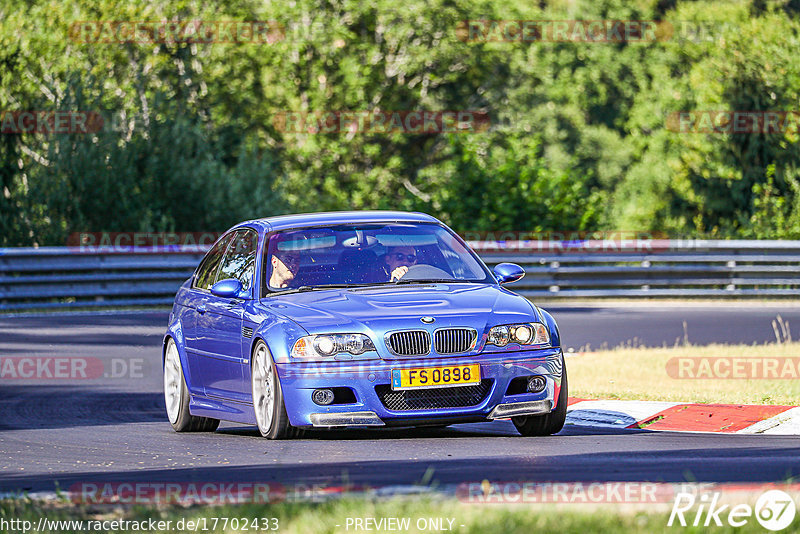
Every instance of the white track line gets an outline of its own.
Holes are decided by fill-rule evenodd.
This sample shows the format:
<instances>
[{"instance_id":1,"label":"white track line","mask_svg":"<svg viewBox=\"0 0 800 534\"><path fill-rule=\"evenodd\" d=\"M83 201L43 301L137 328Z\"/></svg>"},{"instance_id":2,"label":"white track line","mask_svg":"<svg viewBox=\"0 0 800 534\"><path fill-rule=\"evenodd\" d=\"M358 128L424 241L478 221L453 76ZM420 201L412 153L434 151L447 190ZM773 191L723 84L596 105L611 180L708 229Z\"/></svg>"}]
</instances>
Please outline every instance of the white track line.
<instances>
[{"instance_id":1,"label":"white track line","mask_svg":"<svg viewBox=\"0 0 800 534\"><path fill-rule=\"evenodd\" d=\"M738 431L737 433L754 434L791 435L800 435L800 407L795 407L770 418L760 421L750 426Z\"/></svg>"}]
</instances>

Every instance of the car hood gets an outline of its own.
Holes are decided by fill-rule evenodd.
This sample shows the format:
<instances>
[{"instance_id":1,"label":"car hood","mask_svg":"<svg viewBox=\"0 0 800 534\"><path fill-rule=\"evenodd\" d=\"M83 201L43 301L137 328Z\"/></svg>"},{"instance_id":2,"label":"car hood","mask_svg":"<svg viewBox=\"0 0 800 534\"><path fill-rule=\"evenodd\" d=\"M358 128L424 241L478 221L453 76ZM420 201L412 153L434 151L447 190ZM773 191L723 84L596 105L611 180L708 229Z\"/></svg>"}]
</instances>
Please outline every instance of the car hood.
<instances>
[{"instance_id":1,"label":"car hood","mask_svg":"<svg viewBox=\"0 0 800 534\"><path fill-rule=\"evenodd\" d=\"M382 286L321 290L273 296L263 299L262 303L274 312L290 318L312 334L340 332L359 332L381 336L389 331L408 328L432 330L450 326L463 326L475 328L480 334L489 326L518 322L542 321L536 309L527 299L498 286L487 284L454 284L438 283L389 286ZM433 317L435 322L425 325L420 319L425 316Z\"/></svg>"}]
</instances>

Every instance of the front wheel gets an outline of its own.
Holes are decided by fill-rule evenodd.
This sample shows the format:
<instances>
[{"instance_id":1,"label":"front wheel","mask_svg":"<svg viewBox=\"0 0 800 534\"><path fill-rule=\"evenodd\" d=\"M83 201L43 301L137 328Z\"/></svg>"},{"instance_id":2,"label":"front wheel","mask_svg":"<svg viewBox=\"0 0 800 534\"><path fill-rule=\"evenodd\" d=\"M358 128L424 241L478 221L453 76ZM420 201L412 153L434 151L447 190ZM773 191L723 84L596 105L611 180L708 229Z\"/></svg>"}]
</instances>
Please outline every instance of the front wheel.
<instances>
[{"instance_id":1,"label":"front wheel","mask_svg":"<svg viewBox=\"0 0 800 534\"><path fill-rule=\"evenodd\" d=\"M272 358L266 345L263 341L258 341L253 353L251 379L253 404L258 428L262 436L271 439L282 439L295 436L298 432L290 425L283 398L282 391Z\"/></svg>"},{"instance_id":2,"label":"front wheel","mask_svg":"<svg viewBox=\"0 0 800 534\"><path fill-rule=\"evenodd\" d=\"M190 397L185 380L177 347L174 340L170 338L166 347L164 363L164 390L166 410L171 425L176 432L212 432L216 430L220 423L218 419L194 416L190 414L189 409Z\"/></svg>"},{"instance_id":3,"label":"front wheel","mask_svg":"<svg viewBox=\"0 0 800 534\"><path fill-rule=\"evenodd\" d=\"M524 436L542 436L555 434L562 430L566 418L568 399L568 386L566 365L562 365L562 376L561 389L558 397L556 409L552 412L548 414L533 416L524 416L512 417L512 422L520 433Z\"/></svg>"}]
</instances>

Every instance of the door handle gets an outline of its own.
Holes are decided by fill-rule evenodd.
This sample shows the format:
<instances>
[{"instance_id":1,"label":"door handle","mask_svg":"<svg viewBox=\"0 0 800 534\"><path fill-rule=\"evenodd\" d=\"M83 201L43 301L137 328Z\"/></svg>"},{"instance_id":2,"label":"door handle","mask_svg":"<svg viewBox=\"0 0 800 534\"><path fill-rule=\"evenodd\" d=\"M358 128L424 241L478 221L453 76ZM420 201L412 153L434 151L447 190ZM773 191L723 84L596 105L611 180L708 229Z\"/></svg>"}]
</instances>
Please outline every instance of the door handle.
<instances>
[{"instance_id":1,"label":"door handle","mask_svg":"<svg viewBox=\"0 0 800 534\"><path fill-rule=\"evenodd\" d=\"M198 313L202 314L206 313L207 309L207 307L205 303L201 303L203 304L198 305L197 309Z\"/></svg>"}]
</instances>

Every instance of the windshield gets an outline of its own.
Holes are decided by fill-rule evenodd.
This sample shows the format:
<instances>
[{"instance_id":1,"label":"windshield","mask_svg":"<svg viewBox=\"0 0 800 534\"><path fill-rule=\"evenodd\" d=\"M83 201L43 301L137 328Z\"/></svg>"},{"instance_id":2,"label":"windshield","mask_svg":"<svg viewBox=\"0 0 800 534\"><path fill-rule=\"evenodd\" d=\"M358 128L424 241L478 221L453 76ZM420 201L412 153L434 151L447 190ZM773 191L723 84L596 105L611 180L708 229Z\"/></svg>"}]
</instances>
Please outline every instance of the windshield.
<instances>
[{"instance_id":1,"label":"windshield","mask_svg":"<svg viewBox=\"0 0 800 534\"><path fill-rule=\"evenodd\" d=\"M271 292L296 288L305 289L327 286L347 286L418 282L479 282L494 283L493 277L476 256L450 231L436 224L412 223L383 223L377 224L342 225L309 228L275 233L270 239L265 260L265 284Z\"/></svg>"}]
</instances>

